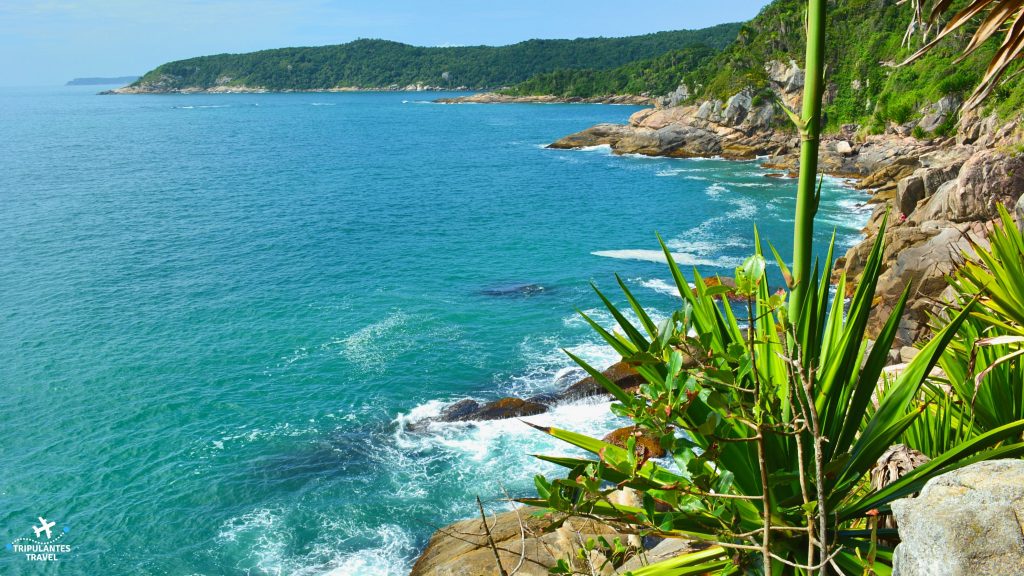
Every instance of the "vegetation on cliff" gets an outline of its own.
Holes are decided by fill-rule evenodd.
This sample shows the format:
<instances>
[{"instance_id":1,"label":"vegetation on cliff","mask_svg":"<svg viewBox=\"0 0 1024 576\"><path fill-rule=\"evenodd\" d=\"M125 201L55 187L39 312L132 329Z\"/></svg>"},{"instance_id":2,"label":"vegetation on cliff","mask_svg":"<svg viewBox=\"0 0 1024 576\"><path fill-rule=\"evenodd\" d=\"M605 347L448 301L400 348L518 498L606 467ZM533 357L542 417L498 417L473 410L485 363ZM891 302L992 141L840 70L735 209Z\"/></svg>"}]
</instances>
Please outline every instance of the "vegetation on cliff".
<instances>
[{"instance_id":1,"label":"vegetation on cliff","mask_svg":"<svg viewBox=\"0 0 1024 576\"><path fill-rule=\"evenodd\" d=\"M671 51L654 58L634 62L609 70L581 69L562 69L537 75L503 92L512 95L552 95L568 98L587 98L612 94L655 95L665 95L675 90L685 75L713 57L718 52L705 44Z\"/></svg>"},{"instance_id":2,"label":"vegetation on cliff","mask_svg":"<svg viewBox=\"0 0 1024 576\"><path fill-rule=\"evenodd\" d=\"M877 134L891 122L902 124L929 113L928 108L942 101L947 108L954 109L967 98L986 75L986 66L1000 47L993 37L977 45L976 49L960 63L961 50L969 45L974 28L958 29L911 63L898 67L924 43L920 32L904 40L911 14L905 5L897 5L896 0L831 0L828 24L826 94L823 120L825 132L836 132L843 124L858 124ZM793 59L803 68L803 39L805 4L800 0L775 0L752 20L742 25L734 42L722 51L711 53L693 47L611 70L562 70L533 77L507 91L512 94L550 94L567 97L590 97L607 94L637 94L666 95L682 84L690 102L714 99L724 101L744 89L752 90L757 101L770 95L770 80L766 65L774 60L786 64ZM1024 107L1024 83L1015 78L994 88L989 104L1005 117ZM956 130L956 114L943 114L943 121L929 130L918 131L917 136L948 136ZM941 27L942 17L936 16L933 25Z\"/></svg>"},{"instance_id":3,"label":"vegetation on cliff","mask_svg":"<svg viewBox=\"0 0 1024 576\"><path fill-rule=\"evenodd\" d=\"M920 114L922 109L948 96L960 103L975 89L998 46L995 42L986 42L962 62L956 62L971 36L965 32L952 35L918 59L904 66L897 66L922 46L921 34L914 35L904 44L910 13L905 5L898 5L896 0L832 0L828 26L825 118L827 130L835 131L842 124L853 123L865 125L878 133L889 122L904 123ZM794 58L801 66L805 6L802 0L776 0L740 29L736 42L682 79L695 99L714 98L725 99L745 88L761 89L770 86L764 63L774 60L786 62ZM1018 109L1024 101L1024 83L1012 82L999 87L991 104L1005 115ZM955 128L955 117L951 114L948 123L935 129L939 134L950 134Z\"/></svg>"},{"instance_id":4,"label":"vegetation on cliff","mask_svg":"<svg viewBox=\"0 0 1024 576\"><path fill-rule=\"evenodd\" d=\"M200 57L166 63L147 73L133 85L162 90L207 89L219 86L243 86L279 90L329 89L339 87L373 87L404 86L417 83L438 86L462 86L474 89L507 86L523 81L534 75L561 69L588 68L598 70L614 68L638 60L692 47L721 50L735 38L739 24L723 24L705 29L672 31L622 38L583 38L572 40L531 40L507 46L421 47L383 40L361 39L341 45L275 49L242 54L225 54Z\"/></svg>"}]
</instances>

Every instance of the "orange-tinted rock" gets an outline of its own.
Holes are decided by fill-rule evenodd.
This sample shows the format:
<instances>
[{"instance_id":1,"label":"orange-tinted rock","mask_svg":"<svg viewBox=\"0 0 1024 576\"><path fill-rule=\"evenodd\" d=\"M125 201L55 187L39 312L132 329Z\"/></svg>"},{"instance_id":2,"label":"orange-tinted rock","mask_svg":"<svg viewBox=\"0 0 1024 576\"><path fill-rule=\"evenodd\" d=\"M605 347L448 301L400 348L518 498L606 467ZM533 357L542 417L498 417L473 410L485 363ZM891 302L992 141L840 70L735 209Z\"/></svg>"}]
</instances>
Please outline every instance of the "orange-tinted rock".
<instances>
[{"instance_id":1,"label":"orange-tinted rock","mask_svg":"<svg viewBox=\"0 0 1024 576\"><path fill-rule=\"evenodd\" d=\"M648 455L655 458L659 458L665 455L666 451L661 446L658 439L645 433L634 426L628 426L613 431L604 437L603 441L620 447L625 448L628 438L632 436L636 438L635 449L639 455L646 449Z\"/></svg>"},{"instance_id":2,"label":"orange-tinted rock","mask_svg":"<svg viewBox=\"0 0 1024 576\"><path fill-rule=\"evenodd\" d=\"M632 366L624 362L617 362L601 373L625 391L633 391L646 381ZM588 376L570 386L560 394L560 399L564 400L584 398L608 393L593 377Z\"/></svg>"}]
</instances>

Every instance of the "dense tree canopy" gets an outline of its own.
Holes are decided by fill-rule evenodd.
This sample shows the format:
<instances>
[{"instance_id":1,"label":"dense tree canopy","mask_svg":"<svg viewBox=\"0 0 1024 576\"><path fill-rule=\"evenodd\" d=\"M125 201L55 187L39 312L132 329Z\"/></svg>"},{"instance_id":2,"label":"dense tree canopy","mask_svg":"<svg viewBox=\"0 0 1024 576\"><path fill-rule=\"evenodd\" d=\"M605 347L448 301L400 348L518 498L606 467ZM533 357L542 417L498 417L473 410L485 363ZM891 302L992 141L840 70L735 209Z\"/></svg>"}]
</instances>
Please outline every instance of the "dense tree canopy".
<instances>
[{"instance_id":1,"label":"dense tree canopy","mask_svg":"<svg viewBox=\"0 0 1024 576\"><path fill-rule=\"evenodd\" d=\"M140 78L139 83L158 85L166 89L207 88L219 85L259 87L275 90L325 89L339 87L378 88L416 84L463 86L475 89L510 86L538 74L563 69L609 69L676 50L699 46L719 51L735 39L739 24L724 24L705 29L673 31L621 38L586 38L571 40L531 40L507 46L435 47L418 47L390 41L365 39L333 46L276 49L249 53L205 56L163 64Z\"/></svg>"}]
</instances>

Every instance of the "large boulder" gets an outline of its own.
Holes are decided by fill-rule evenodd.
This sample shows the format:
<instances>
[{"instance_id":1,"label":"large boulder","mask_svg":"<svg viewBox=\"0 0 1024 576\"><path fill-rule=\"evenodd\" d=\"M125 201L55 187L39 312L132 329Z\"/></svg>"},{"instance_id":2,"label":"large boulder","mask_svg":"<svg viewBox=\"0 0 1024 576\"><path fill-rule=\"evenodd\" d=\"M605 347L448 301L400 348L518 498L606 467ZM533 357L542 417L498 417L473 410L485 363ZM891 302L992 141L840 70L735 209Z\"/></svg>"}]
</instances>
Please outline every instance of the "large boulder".
<instances>
[{"instance_id":1,"label":"large boulder","mask_svg":"<svg viewBox=\"0 0 1024 576\"><path fill-rule=\"evenodd\" d=\"M617 362L601 373L625 391L633 391L645 382L644 378L630 365L625 362ZM575 400L608 393L593 377L588 376L571 385L559 394L559 400Z\"/></svg>"},{"instance_id":2,"label":"large boulder","mask_svg":"<svg viewBox=\"0 0 1024 576\"><path fill-rule=\"evenodd\" d=\"M559 528L545 533L545 529L555 520L552 516L539 517L533 514L539 509L526 507L488 517L487 530L480 518L460 521L438 530L431 538L427 547L413 566L410 576L489 576L498 574L494 552L486 535L489 530L504 570L509 573L519 565L518 576L548 576L548 569L556 564L559 559L574 559L579 548L578 536L584 539L602 536L610 542L617 536L625 543L628 536L619 534L611 527L586 519L571 517ZM610 563L599 574L609 576L615 569ZM593 563L599 567L604 561L604 557L596 557ZM586 569L581 564L577 568Z\"/></svg>"},{"instance_id":3,"label":"large boulder","mask_svg":"<svg viewBox=\"0 0 1024 576\"><path fill-rule=\"evenodd\" d=\"M739 126L746 118L752 107L753 96L749 90L743 90L730 98L727 103L723 116L724 123L730 126Z\"/></svg>"},{"instance_id":4,"label":"large boulder","mask_svg":"<svg viewBox=\"0 0 1024 576\"><path fill-rule=\"evenodd\" d=\"M920 221L933 220L947 220L958 222L989 220L997 216L997 204L1002 203L1009 207L1013 207L1024 190L1024 158L1020 155L1007 155L994 150L985 150L971 156L963 165L956 179L944 183L919 209L922 213L916 216Z\"/></svg>"},{"instance_id":5,"label":"large boulder","mask_svg":"<svg viewBox=\"0 0 1024 576\"><path fill-rule=\"evenodd\" d=\"M523 399L512 397L506 397L494 401L483 403L470 399L464 399L450 404L441 410L440 414L434 417L414 422L409 425L409 431L420 431L429 430L430 423L439 422L468 422L496 420L530 416L546 412L548 408L545 403L539 402L540 398Z\"/></svg>"},{"instance_id":6,"label":"large boulder","mask_svg":"<svg viewBox=\"0 0 1024 576\"><path fill-rule=\"evenodd\" d=\"M895 344L904 345L913 343L927 329L927 314L932 311L928 298L938 295L948 285L944 277L953 271L955 257L969 246L968 238L973 236L969 227L958 227L947 223L929 222L919 227L894 227L886 238L893 238L894 260L880 276L876 289L876 301L868 327L869 334L877 334L888 318L901 293L909 285L912 302L904 313ZM905 237L908 243L904 248L898 245L901 237Z\"/></svg>"},{"instance_id":7,"label":"large boulder","mask_svg":"<svg viewBox=\"0 0 1024 576\"><path fill-rule=\"evenodd\" d=\"M612 147L615 152L621 154L632 153L653 156L688 157L706 157L720 154L722 150L721 138L713 132L692 126L679 124L670 124L658 129L640 128L615 142Z\"/></svg>"},{"instance_id":8,"label":"large boulder","mask_svg":"<svg viewBox=\"0 0 1024 576\"><path fill-rule=\"evenodd\" d=\"M997 460L978 463L934 478L927 483L918 497L894 501L891 507L896 519L901 540L895 551L893 574L897 576L956 576L1024 574L1024 460Z\"/></svg>"},{"instance_id":9,"label":"large boulder","mask_svg":"<svg viewBox=\"0 0 1024 576\"><path fill-rule=\"evenodd\" d=\"M597 125L582 131L564 137L548 146L549 148L562 149L570 149L604 145L611 145L633 132L633 127L624 125L606 123Z\"/></svg>"},{"instance_id":10,"label":"large boulder","mask_svg":"<svg viewBox=\"0 0 1024 576\"><path fill-rule=\"evenodd\" d=\"M943 97L937 102L926 108L924 117L918 122L917 126L926 132L933 132L944 124L951 115L955 114L961 103L958 97L952 95L948 95Z\"/></svg>"},{"instance_id":11,"label":"large boulder","mask_svg":"<svg viewBox=\"0 0 1024 576\"><path fill-rule=\"evenodd\" d=\"M925 197L925 187L923 178L915 173L900 180L897 184L897 189L895 199L897 211L905 216L910 215L915 209L918 202Z\"/></svg>"},{"instance_id":12,"label":"large boulder","mask_svg":"<svg viewBox=\"0 0 1024 576\"><path fill-rule=\"evenodd\" d=\"M547 407L539 403L512 397L507 397L485 404L474 411L459 418L459 420L494 420L536 415L546 411Z\"/></svg>"},{"instance_id":13,"label":"large boulder","mask_svg":"<svg viewBox=\"0 0 1024 576\"><path fill-rule=\"evenodd\" d=\"M952 180L956 179L963 164L963 161L953 161L952 163L945 165L933 167L924 167L915 171L914 174L922 179L925 195L926 197L935 194L942 185Z\"/></svg>"}]
</instances>

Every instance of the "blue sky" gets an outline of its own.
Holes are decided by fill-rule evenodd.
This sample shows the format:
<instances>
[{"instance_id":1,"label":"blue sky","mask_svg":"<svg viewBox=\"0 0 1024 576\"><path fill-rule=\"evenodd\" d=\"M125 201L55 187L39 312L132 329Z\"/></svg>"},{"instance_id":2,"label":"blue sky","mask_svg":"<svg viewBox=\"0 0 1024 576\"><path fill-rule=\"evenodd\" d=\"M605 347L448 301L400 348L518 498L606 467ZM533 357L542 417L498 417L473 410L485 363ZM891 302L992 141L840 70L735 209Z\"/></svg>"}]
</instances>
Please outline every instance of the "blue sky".
<instances>
[{"instance_id":1,"label":"blue sky","mask_svg":"<svg viewBox=\"0 0 1024 576\"><path fill-rule=\"evenodd\" d=\"M569 38L593 36L621 36L710 25L751 19L769 0L716 0L712 2L684 0L640 4L608 0L515 0L507 3L484 0L380 0L375 2L327 0L1 0L0 5L0 85L59 85L73 77L141 74L166 61L207 54L249 51L268 48L336 44L359 38L381 38L419 45L502 45L532 38Z\"/></svg>"}]
</instances>

